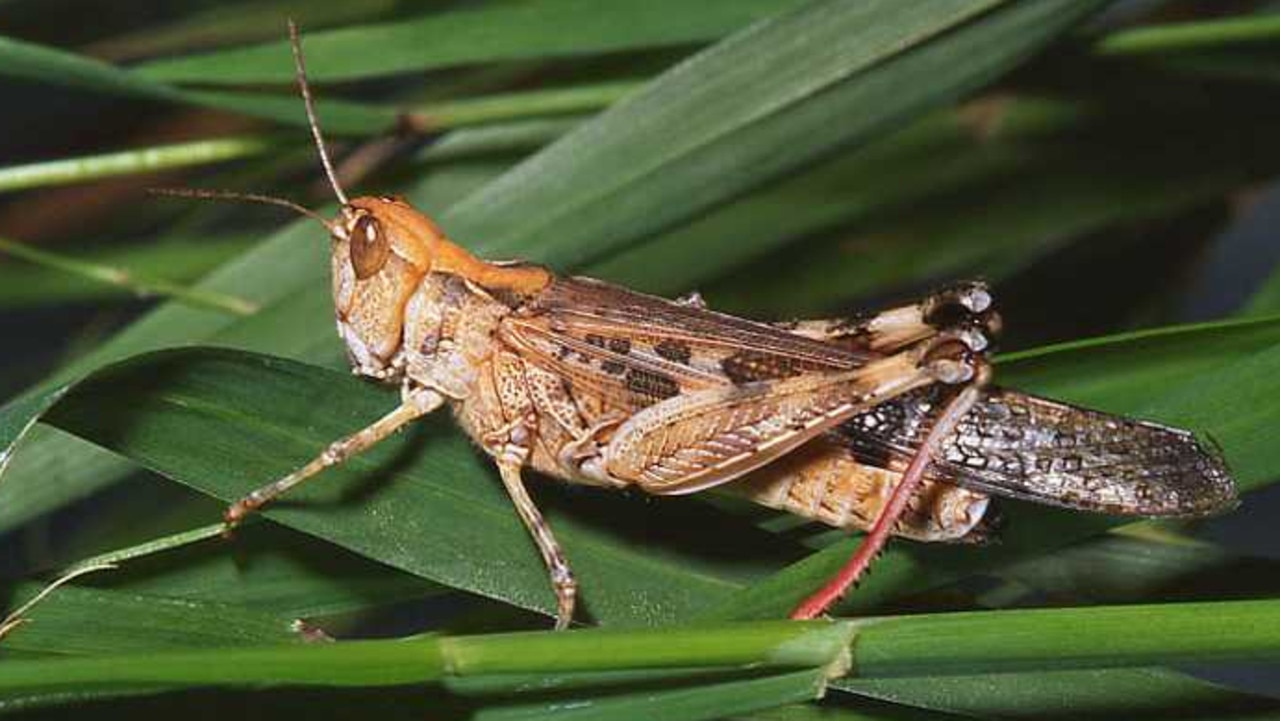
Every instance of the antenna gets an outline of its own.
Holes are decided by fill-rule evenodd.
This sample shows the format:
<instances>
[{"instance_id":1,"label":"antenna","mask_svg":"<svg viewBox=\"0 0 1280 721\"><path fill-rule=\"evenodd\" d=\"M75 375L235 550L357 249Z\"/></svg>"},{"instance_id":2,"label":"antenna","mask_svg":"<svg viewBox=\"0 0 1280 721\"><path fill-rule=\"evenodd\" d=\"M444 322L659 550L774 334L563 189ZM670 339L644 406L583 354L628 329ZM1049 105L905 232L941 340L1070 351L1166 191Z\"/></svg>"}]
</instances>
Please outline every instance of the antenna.
<instances>
[{"instance_id":1,"label":"antenna","mask_svg":"<svg viewBox=\"0 0 1280 721\"><path fill-rule=\"evenodd\" d=\"M349 205L348 199L340 185L324 141L317 119L307 77L298 28L294 20L290 17L288 24L291 45L295 62L297 80L304 103L309 124L324 170L337 197L343 206Z\"/></svg>"},{"instance_id":2,"label":"antenna","mask_svg":"<svg viewBox=\"0 0 1280 721\"><path fill-rule=\"evenodd\" d=\"M186 188L161 188L147 188L149 194L160 196L258 203L283 207L316 220L332 231L332 226L330 222L319 214L292 201L282 198L253 193L244 193L232 191Z\"/></svg>"}]
</instances>

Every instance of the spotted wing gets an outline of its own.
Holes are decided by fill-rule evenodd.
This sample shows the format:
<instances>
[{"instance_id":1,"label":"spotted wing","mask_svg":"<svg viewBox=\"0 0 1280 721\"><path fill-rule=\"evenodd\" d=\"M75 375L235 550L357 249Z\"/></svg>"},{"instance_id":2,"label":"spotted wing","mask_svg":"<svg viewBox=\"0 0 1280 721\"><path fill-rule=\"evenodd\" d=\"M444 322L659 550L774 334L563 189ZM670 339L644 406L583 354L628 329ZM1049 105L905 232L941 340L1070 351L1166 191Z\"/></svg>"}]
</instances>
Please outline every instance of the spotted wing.
<instances>
[{"instance_id":1,"label":"spotted wing","mask_svg":"<svg viewBox=\"0 0 1280 721\"><path fill-rule=\"evenodd\" d=\"M941 446L931 476L983 492L1069 508L1125 515L1168 516L1200 516L1225 511L1236 503L1236 488L1220 457L1204 448L1190 432L1125 418L1004 389L992 388L963 420L954 434ZM863 413L841 426L837 434L861 460L880 467L903 466L925 436L940 399L937 389L922 389Z\"/></svg>"},{"instance_id":2,"label":"spotted wing","mask_svg":"<svg viewBox=\"0 0 1280 721\"><path fill-rule=\"evenodd\" d=\"M527 359L565 378L576 391L590 392L609 400L613 406L635 410L677 395L717 387L812 374L836 373L861 367L875 355L805 338L767 325L639 293L594 280L579 278L557 279L531 303L503 321L500 335L506 344Z\"/></svg>"}]
</instances>

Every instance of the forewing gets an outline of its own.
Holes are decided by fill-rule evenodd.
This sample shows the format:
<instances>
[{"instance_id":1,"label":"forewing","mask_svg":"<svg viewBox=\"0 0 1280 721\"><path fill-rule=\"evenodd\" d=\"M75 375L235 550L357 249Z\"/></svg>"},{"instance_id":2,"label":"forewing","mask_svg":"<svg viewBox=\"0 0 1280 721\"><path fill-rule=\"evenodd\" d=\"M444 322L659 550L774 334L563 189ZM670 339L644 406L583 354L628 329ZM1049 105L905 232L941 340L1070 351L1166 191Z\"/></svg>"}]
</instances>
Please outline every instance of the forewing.
<instances>
[{"instance_id":1,"label":"forewing","mask_svg":"<svg viewBox=\"0 0 1280 721\"><path fill-rule=\"evenodd\" d=\"M632 411L681 394L712 388L813 374L836 373L858 368L876 356L793 335L774 327L643 294L588 278L558 279L527 306L503 321L501 333L504 342L530 361L561 375L579 391L596 393Z\"/></svg>"},{"instance_id":2,"label":"forewing","mask_svg":"<svg viewBox=\"0 0 1280 721\"><path fill-rule=\"evenodd\" d=\"M1005 389L991 388L940 448L931 475L979 491L1070 508L1124 515L1169 516L1200 516L1224 511L1237 503L1234 484L1220 457L1204 448L1190 432L1112 415ZM836 432L862 460L878 466L902 465L920 445L940 400L936 389L923 389L854 417Z\"/></svg>"}]
</instances>

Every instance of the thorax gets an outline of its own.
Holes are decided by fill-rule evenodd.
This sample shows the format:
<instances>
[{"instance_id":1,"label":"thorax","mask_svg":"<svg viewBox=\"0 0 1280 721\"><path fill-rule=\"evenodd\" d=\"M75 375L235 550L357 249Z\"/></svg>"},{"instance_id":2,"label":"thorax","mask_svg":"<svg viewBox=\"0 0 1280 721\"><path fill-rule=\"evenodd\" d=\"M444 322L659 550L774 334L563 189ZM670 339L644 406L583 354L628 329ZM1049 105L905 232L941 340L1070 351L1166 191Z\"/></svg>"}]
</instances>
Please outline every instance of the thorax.
<instances>
[{"instance_id":1,"label":"thorax","mask_svg":"<svg viewBox=\"0 0 1280 721\"><path fill-rule=\"evenodd\" d=\"M457 275L433 272L424 276L418 288L406 304L402 351L405 376L410 382L435 389L455 400L465 399L472 394L478 379L486 370L494 355L496 330L502 318L511 313L512 307L498 300L486 290Z\"/></svg>"}]
</instances>

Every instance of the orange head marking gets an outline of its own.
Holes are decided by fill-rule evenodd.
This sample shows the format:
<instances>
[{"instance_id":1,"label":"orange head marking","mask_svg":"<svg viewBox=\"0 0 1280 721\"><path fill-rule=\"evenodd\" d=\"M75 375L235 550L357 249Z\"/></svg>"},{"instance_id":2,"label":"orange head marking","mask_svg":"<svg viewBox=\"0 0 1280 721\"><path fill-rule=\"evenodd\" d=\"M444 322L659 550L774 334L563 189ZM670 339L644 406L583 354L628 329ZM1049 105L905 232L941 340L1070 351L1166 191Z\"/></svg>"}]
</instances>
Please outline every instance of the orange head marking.
<instances>
[{"instance_id":1,"label":"orange head marking","mask_svg":"<svg viewBox=\"0 0 1280 721\"><path fill-rule=\"evenodd\" d=\"M354 199L342 207L338 217L329 226L333 243L332 253L333 289L339 332L347 345L354 365L364 374L387 378L403 335L406 305L425 276L432 272L454 274L481 288L500 288L524 294L534 293L550 282L548 271L534 266L500 266L485 262L449 240L432 220L400 198L367 196Z\"/></svg>"},{"instance_id":2,"label":"orange head marking","mask_svg":"<svg viewBox=\"0 0 1280 721\"><path fill-rule=\"evenodd\" d=\"M330 227L332 242L331 262L334 299L338 330L347 346L352 362L361 373L378 377L388 377L403 334L405 306L423 278L432 268L430 245L440 239L439 232L427 218L403 202L371 197L360 197L344 205Z\"/></svg>"}]
</instances>

